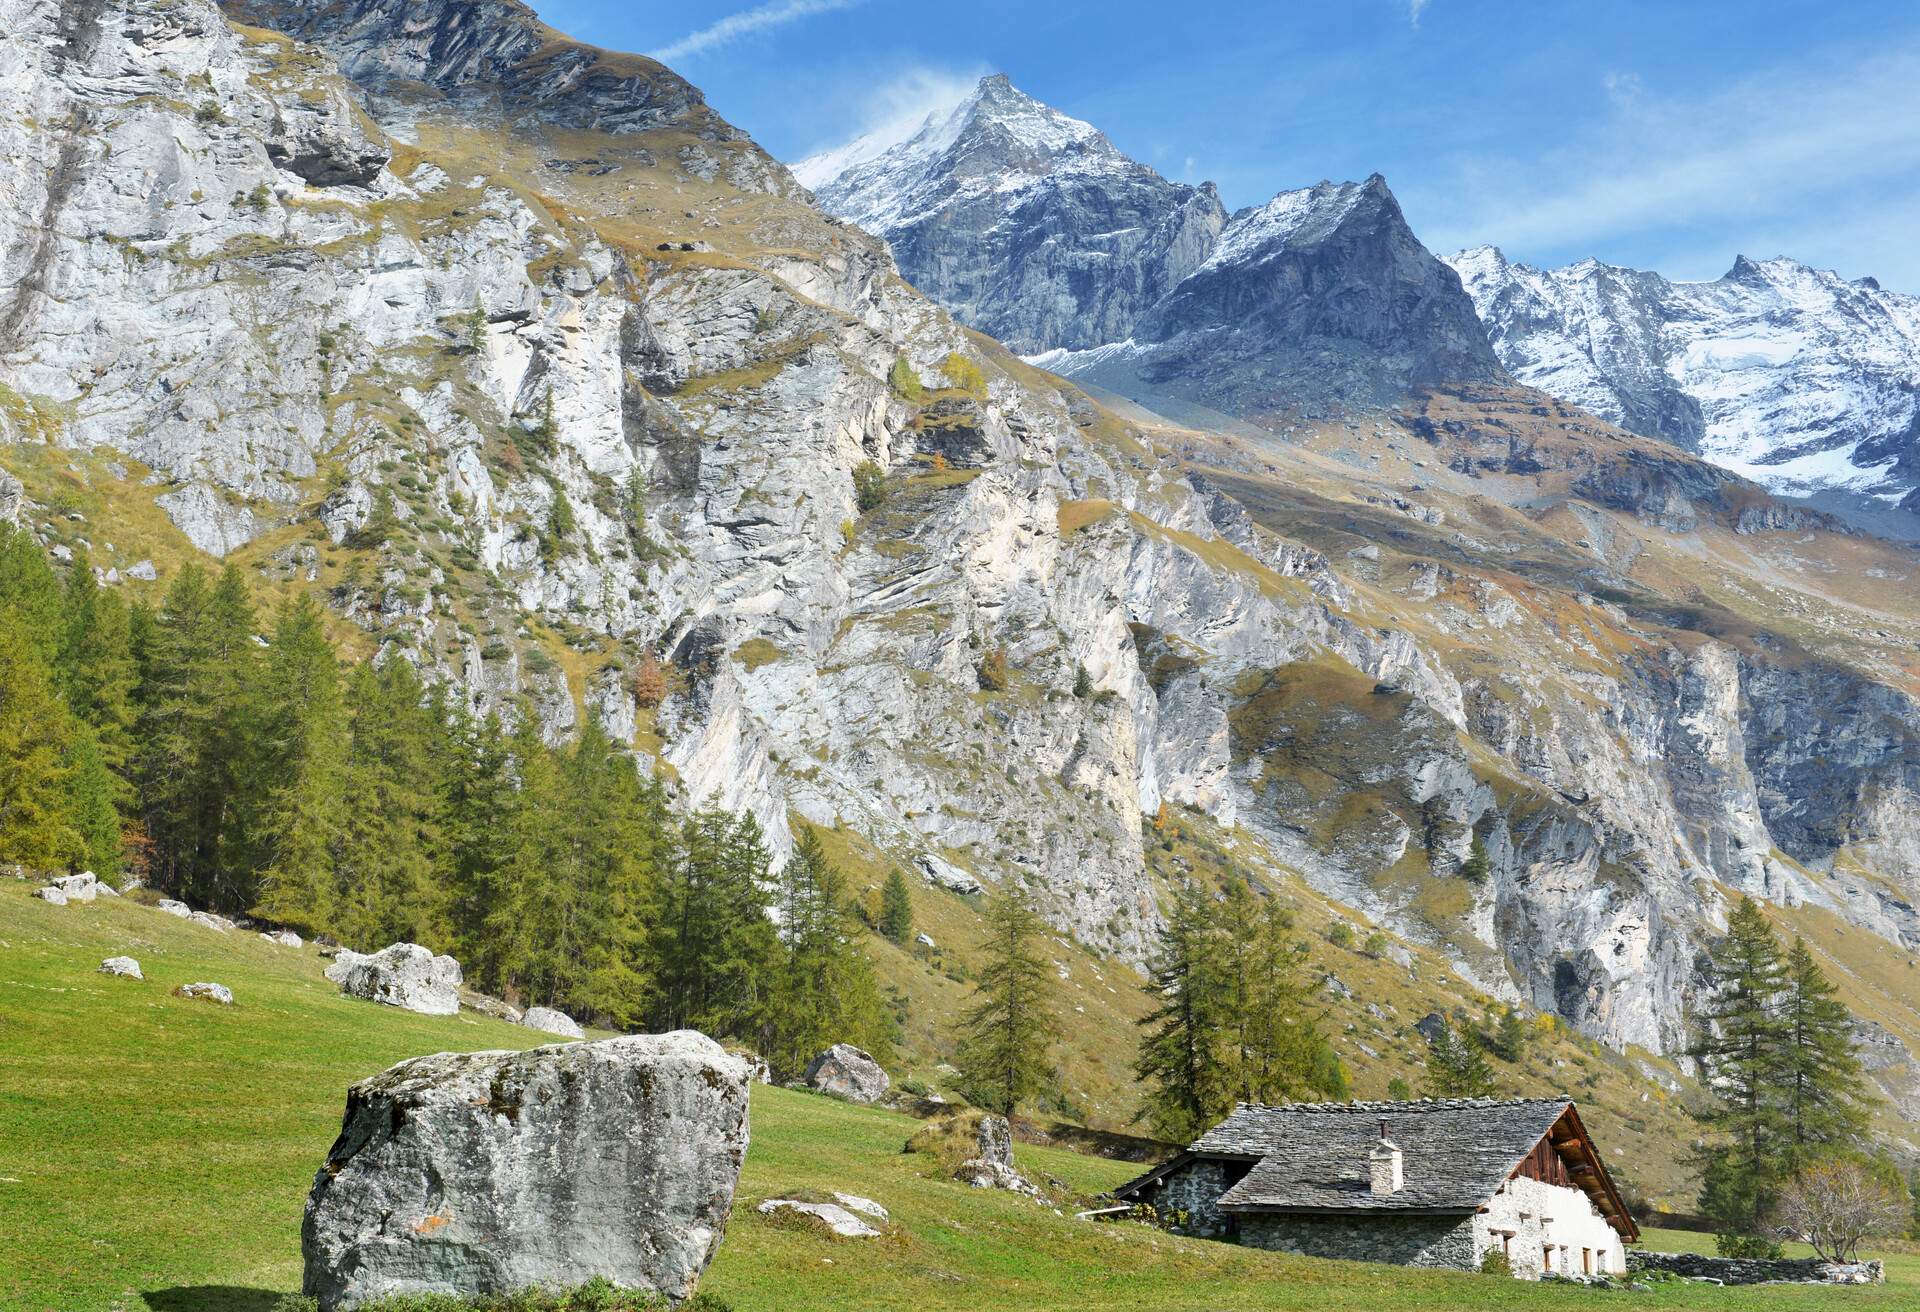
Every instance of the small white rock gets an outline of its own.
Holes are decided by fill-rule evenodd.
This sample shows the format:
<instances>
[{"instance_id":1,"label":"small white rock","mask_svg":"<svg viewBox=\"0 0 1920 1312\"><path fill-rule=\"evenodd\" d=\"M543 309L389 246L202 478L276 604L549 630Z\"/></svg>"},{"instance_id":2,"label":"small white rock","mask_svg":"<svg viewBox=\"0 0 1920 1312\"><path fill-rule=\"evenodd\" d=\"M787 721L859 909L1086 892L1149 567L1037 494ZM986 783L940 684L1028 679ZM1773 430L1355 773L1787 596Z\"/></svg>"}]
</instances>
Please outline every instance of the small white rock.
<instances>
[{"instance_id":1,"label":"small white rock","mask_svg":"<svg viewBox=\"0 0 1920 1312\"><path fill-rule=\"evenodd\" d=\"M230 990L221 984L208 982L197 982L180 986L175 992L179 997L209 1001L222 1005L231 1005L234 1000Z\"/></svg>"},{"instance_id":2,"label":"small white rock","mask_svg":"<svg viewBox=\"0 0 1920 1312\"><path fill-rule=\"evenodd\" d=\"M298 948L302 946L304 940L296 933L288 929L274 932L261 932L260 937L270 943L291 948Z\"/></svg>"},{"instance_id":3,"label":"small white rock","mask_svg":"<svg viewBox=\"0 0 1920 1312\"><path fill-rule=\"evenodd\" d=\"M99 968L99 973L130 978L138 980L145 978L136 959L126 956L117 956L105 959Z\"/></svg>"},{"instance_id":4,"label":"small white rock","mask_svg":"<svg viewBox=\"0 0 1920 1312\"><path fill-rule=\"evenodd\" d=\"M51 885L35 890L35 896L53 905L60 906L68 905L69 900L66 894L60 889Z\"/></svg>"},{"instance_id":5,"label":"small white rock","mask_svg":"<svg viewBox=\"0 0 1920 1312\"><path fill-rule=\"evenodd\" d=\"M162 899L156 905L158 910L183 919L191 918L193 914L192 910L186 903L173 899Z\"/></svg>"},{"instance_id":6,"label":"small white rock","mask_svg":"<svg viewBox=\"0 0 1920 1312\"><path fill-rule=\"evenodd\" d=\"M872 1199L835 1191L832 1196L842 1206L852 1211L860 1213L884 1222L890 1218L886 1208Z\"/></svg>"},{"instance_id":7,"label":"small white rock","mask_svg":"<svg viewBox=\"0 0 1920 1312\"><path fill-rule=\"evenodd\" d=\"M934 949L936 945L935 941L925 932L921 932L916 935L915 942L930 949Z\"/></svg>"},{"instance_id":8,"label":"small white rock","mask_svg":"<svg viewBox=\"0 0 1920 1312\"><path fill-rule=\"evenodd\" d=\"M879 1237L881 1232L868 1224L846 1208L836 1204L813 1203L787 1199L769 1199L759 1204L756 1210L763 1215L783 1211L792 1211L818 1219L836 1236L847 1238Z\"/></svg>"}]
</instances>

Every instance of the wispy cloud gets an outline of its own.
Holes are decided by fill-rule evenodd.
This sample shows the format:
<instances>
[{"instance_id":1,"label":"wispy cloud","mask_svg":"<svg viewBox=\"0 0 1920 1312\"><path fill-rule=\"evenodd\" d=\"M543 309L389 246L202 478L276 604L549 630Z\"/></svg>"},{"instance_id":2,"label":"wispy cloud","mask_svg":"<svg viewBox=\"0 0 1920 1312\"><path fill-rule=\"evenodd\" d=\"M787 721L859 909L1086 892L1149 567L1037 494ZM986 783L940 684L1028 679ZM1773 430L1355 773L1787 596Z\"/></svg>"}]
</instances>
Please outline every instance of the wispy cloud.
<instances>
[{"instance_id":1,"label":"wispy cloud","mask_svg":"<svg viewBox=\"0 0 1920 1312\"><path fill-rule=\"evenodd\" d=\"M724 17L706 27L690 33L651 53L651 57L664 63L671 63L753 34L818 15L850 9L864 4L867 0L776 0Z\"/></svg>"},{"instance_id":2,"label":"wispy cloud","mask_svg":"<svg viewBox=\"0 0 1920 1312\"><path fill-rule=\"evenodd\" d=\"M1408 0L1409 21L1413 26L1417 27L1425 10L1428 6L1429 0Z\"/></svg>"},{"instance_id":3,"label":"wispy cloud","mask_svg":"<svg viewBox=\"0 0 1920 1312\"><path fill-rule=\"evenodd\" d=\"M931 115L948 113L970 94L988 70L983 66L944 68L923 65L907 67L886 82L860 90L853 99L852 128L793 165L792 172L803 185L815 188L853 165L875 157L917 133Z\"/></svg>"},{"instance_id":4,"label":"wispy cloud","mask_svg":"<svg viewBox=\"0 0 1920 1312\"><path fill-rule=\"evenodd\" d=\"M1735 250L1762 257L1780 252L1749 244L1804 224L1807 214L1824 215L1838 227L1876 226L1887 232L1913 232L1920 220L1911 200L1920 171L1920 55L1901 53L1823 66L1781 70L1710 96L1659 95L1629 73L1604 78L1605 108L1593 122L1553 149L1531 156L1458 160L1452 175L1414 190L1426 234L1438 250L1492 241L1510 250L1605 254L1608 245L1699 247L1711 232L1729 259ZM1895 272L1910 281L1920 270L1919 252ZM1786 251L1800 259L1835 259L1817 252Z\"/></svg>"}]
</instances>

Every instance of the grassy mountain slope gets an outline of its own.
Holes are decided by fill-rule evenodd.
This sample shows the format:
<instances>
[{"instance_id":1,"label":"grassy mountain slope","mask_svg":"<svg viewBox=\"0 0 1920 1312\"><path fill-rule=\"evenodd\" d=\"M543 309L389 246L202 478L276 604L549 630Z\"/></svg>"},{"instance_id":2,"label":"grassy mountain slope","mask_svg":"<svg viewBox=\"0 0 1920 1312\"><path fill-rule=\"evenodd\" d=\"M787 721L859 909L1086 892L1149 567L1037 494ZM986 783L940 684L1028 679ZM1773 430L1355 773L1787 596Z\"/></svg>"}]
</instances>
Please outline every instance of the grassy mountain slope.
<instances>
[{"instance_id":1,"label":"grassy mountain slope","mask_svg":"<svg viewBox=\"0 0 1920 1312\"><path fill-rule=\"evenodd\" d=\"M471 1016L432 1019L341 998L321 977L318 956L176 920L130 899L54 909L9 881L0 897L0 1206L8 1236L0 1257L0 1306L12 1312L267 1312L278 1293L297 1287L299 1214L311 1176L336 1132L346 1084L406 1056L438 1050L531 1045L528 1031ZM946 1181L928 1158L899 1151L916 1124L911 1118L773 1088L755 1088L750 1151L733 1224L703 1287L743 1311L832 1305L857 1309L1252 1308L1362 1311L1379 1307L1546 1309L1587 1305L1592 1293L1454 1275L1291 1258L1165 1235L1138 1225L1094 1225L1014 1197ZM1908 1307L1920 1288L1920 1263L1896 1258L1893 1283L1879 1290L1664 1288L1641 1301L1662 1308L1813 1310ZM862 1245L766 1222L750 1210L761 1197L833 1188L871 1196L893 1210L892 1234ZM1024 1171L1059 1181L1067 1196L1091 1196L1128 1178L1137 1166L1022 1144L1015 1151ZM170 997L170 986L202 978L230 985L237 1001L227 1009ZM145 983L94 974L102 957L127 952L142 960ZM1698 1242L1654 1233L1654 1244Z\"/></svg>"}]
</instances>

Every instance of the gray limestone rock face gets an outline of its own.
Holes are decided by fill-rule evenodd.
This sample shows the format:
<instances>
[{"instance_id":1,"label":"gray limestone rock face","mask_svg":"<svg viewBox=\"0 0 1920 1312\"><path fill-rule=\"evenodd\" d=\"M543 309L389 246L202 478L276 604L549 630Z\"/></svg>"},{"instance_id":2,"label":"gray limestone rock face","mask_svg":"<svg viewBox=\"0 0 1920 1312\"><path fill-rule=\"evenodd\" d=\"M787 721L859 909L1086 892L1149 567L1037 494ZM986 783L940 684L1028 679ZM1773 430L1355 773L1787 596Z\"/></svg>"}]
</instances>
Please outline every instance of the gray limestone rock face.
<instances>
[{"instance_id":1,"label":"gray limestone rock face","mask_svg":"<svg viewBox=\"0 0 1920 1312\"><path fill-rule=\"evenodd\" d=\"M98 973L135 979L145 979L137 960L128 956L116 956L104 959L99 968Z\"/></svg>"},{"instance_id":2,"label":"gray limestone rock face","mask_svg":"<svg viewBox=\"0 0 1920 1312\"><path fill-rule=\"evenodd\" d=\"M523 1026L576 1039L585 1038L583 1027L565 1013L552 1007L537 1006L527 1009L520 1022Z\"/></svg>"},{"instance_id":3,"label":"gray limestone rock face","mask_svg":"<svg viewBox=\"0 0 1920 1312\"><path fill-rule=\"evenodd\" d=\"M566 1287L601 1276L622 1287L653 1290L676 1302L689 1297L724 1234L748 1140L747 1067L700 1033L681 1031L509 1052L447 1053L412 1059L350 1088L342 1130L312 1186L302 1230L305 1292L329 1312L395 1293L491 1294L531 1287Z\"/></svg>"},{"instance_id":4,"label":"gray limestone rock face","mask_svg":"<svg viewBox=\"0 0 1920 1312\"><path fill-rule=\"evenodd\" d=\"M186 999L207 1001L221 1005L232 1005L234 1000L231 992L226 986L213 982L195 982L180 986L175 991L176 995Z\"/></svg>"},{"instance_id":5,"label":"gray limestone rock face","mask_svg":"<svg viewBox=\"0 0 1920 1312\"><path fill-rule=\"evenodd\" d=\"M24 491L19 481L5 471L0 469L0 522L15 524L24 501Z\"/></svg>"},{"instance_id":6,"label":"gray limestone rock face","mask_svg":"<svg viewBox=\"0 0 1920 1312\"><path fill-rule=\"evenodd\" d=\"M340 986L344 994L429 1015L456 1015L459 1010L459 990L463 977L459 966L451 956L437 956L418 944L399 943L370 956L342 949L324 973L326 978Z\"/></svg>"},{"instance_id":7,"label":"gray limestone rock face","mask_svg":"<svg viewBox=\"0 0 1920 1312\"><path fill-rule=\"evenodd\" d=\"M865 1051L846 1044L836 1044L812 1060L804 1074L804 1083L811 1088L857 1103L875 1103L886 1095L890 1082L884 1070Z\"/></svg>"}]
</instances>

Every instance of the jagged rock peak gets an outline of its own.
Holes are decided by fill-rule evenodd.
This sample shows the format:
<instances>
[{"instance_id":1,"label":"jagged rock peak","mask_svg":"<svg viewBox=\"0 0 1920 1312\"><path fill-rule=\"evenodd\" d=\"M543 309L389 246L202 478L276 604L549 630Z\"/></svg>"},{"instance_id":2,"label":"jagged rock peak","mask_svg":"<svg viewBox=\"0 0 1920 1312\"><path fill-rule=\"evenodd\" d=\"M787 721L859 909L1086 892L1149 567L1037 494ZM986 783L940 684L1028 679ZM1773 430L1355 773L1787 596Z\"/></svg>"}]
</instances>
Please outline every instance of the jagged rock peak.
<instances>
[{"instance_id":1,"label":"jagged rock peak","mask_svg":"<svg viewBox=\"0 0 1920 1312\"><path fill-rule=\"evenodd\" d=\"M384 89L427 88L469 101L486 101L497 113L524 115L573 129L624 132L679 125L709 140L741 140L744 135L713 113L695 87L656 61L642 55L610 52L577 42L542 23L532 9L518 0L219 0L233 18L322 46L354 81Z\"/></svg>"},{"instance_id":2,"label":"jagged rock peak","mask_svg":"<svg viewBox=\"0 0 1920 1312\"><path fill-rule=\"evenodd\" d=\"M1507 259L1497 248L1483 245L1449 258L1474 301L1498 356L1517 378L1641 434L1674 442L1783 494L1844 492L1871 502L1896 502L1920 484L1920 400L1912 381L1920 375L1920 299L1886 291L1871 279L1851 280L1783 256L1758 260L1741 254L1717 281L1686 282L1590 259L1546 271Z\"/></svg>"},{"instance_id":3,"label":"jagged rock peak","mask_svg":"<svg viewBox=\"0 0 1920 1312\"><path fill-rule=\"evenodd\" d=\"M1085 348L1127 337L1141 314L1206 258L1226 217L1214 186L1177 184L1120 152L1100 131L1021 92L1003 75L992 75L951 108L935 111L906 139L892 144L873 136L799 162L793 171L827 210L889 241L905 277L964 321L1024 352Z\"/></svg>"},{"instance_id":4,"label":"jagged rock peak","mask_svg":"<svg viewBox=\"0 0 1920 1312\"><path fill-rule=\"evenodd\" d=\"M1255 263L1279 253L1283 249L1326 241L1346 222L1360 216L1362 220L1384 219L1405 228L1405 219L1383 176L1375 172L1362 182L1321 182L1312 187L1280 192L1265 204L1236 211L1223 231L1218 245L1203 268Z\"/></svg>"}]
</instances>

